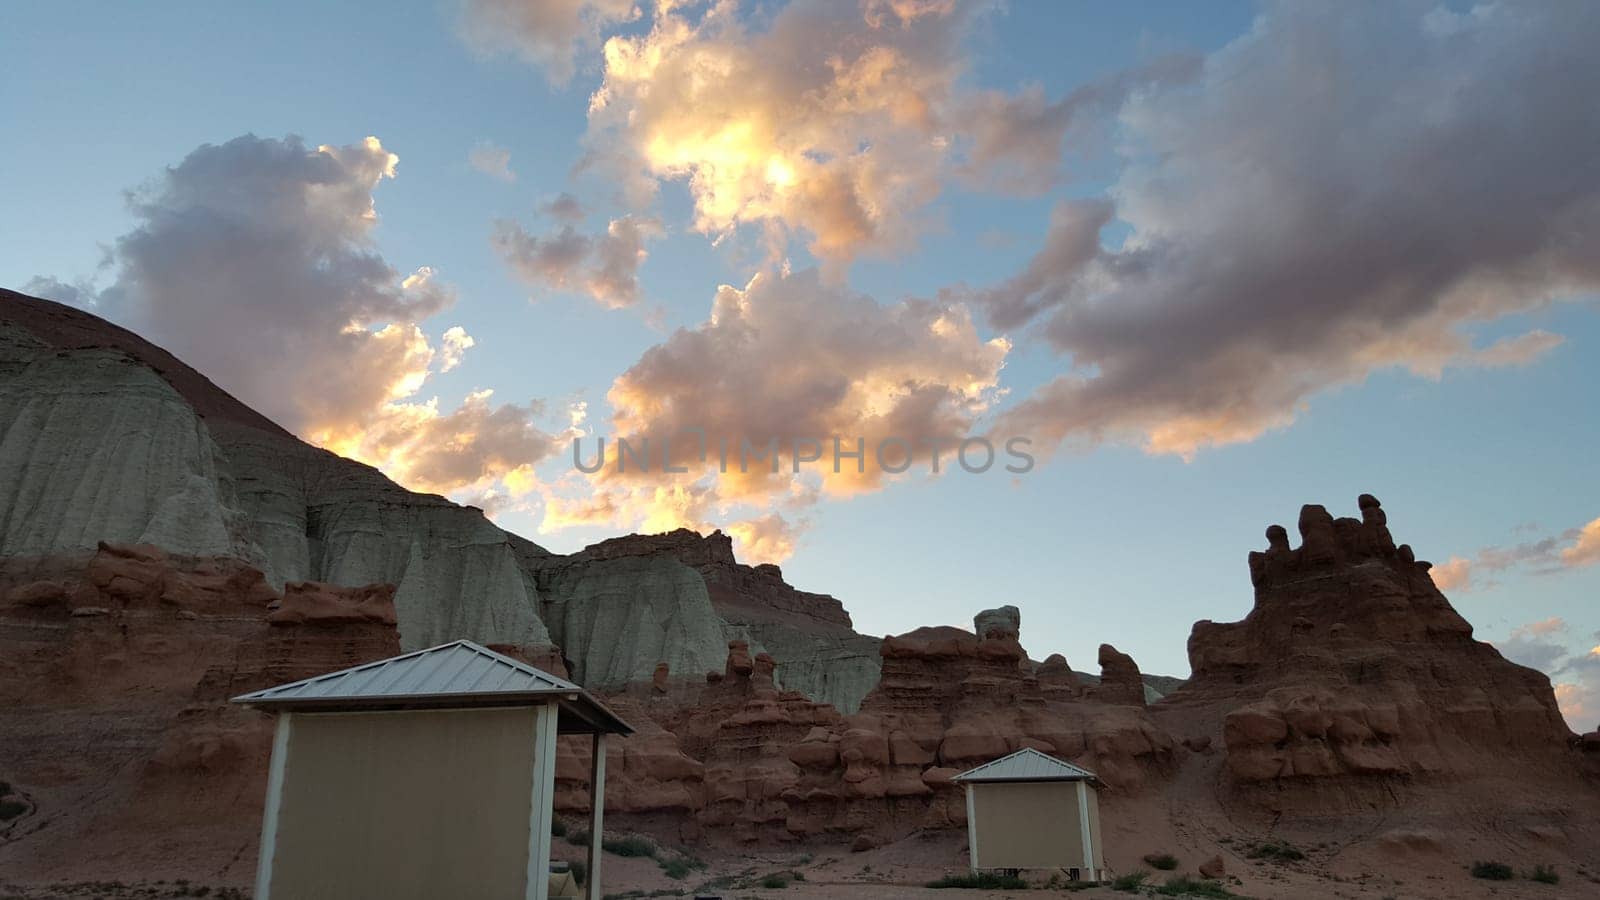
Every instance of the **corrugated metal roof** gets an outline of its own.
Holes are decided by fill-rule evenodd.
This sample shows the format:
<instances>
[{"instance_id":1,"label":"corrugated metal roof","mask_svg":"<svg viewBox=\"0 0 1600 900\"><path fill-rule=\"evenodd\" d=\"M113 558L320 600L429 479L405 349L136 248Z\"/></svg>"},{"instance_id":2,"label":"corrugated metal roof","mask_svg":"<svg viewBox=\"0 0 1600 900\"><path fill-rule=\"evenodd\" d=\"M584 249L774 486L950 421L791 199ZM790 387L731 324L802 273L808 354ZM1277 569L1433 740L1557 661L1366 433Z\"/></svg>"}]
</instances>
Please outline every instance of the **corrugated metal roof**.
<instances>
[{"instance_id":1,"label":"corrugated metal roof","mask_svg":"<svg viewBox=\"0 0 1600 900\"><path fill-rule=\"evenodd\" d=\"M1085 769L1057 759L1032 748L1024 748L1012 754L979 766L955 776L952 780L958 782L1038 781L1089 780L1098 779L1095 774Z\"/></svg>"},{"instance_id":2,"label":"corrugated metal roof","mask_svg":"<svg viewBox=\"0 0 1600 900\"><path fill-rule=\"evenodd\" d=\"M500 704L549 696L560 697L578 718L609 731L631 732L628 726L576 684L467 640L454 642L233 697L233 702L265 709L290 708L318 708L322 709L412 706L460 706Z\"/></svg>"}]
</instances>

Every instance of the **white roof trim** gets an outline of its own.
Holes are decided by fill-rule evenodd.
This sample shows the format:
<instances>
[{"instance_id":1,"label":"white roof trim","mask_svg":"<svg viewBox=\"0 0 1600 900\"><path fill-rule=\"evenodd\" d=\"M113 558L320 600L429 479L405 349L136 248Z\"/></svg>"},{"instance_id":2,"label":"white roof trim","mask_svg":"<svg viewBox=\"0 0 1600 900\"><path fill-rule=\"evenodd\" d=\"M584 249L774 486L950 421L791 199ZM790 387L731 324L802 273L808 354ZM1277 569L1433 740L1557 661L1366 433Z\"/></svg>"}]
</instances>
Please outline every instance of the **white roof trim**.
<instances>
[{"instance_id":1,"label":"white roof trim","mask_svg":"<svg viewBox=\"0 0 1600 900\"><path fill-rule=\"evenodd\" d=\"M1072 781L1098 780L1093 772L1055 758L1032 748L1024 748L1013 753L974 768L953 777L951 781L976 783L985 782Z\"/></svg>"}]
</instances>

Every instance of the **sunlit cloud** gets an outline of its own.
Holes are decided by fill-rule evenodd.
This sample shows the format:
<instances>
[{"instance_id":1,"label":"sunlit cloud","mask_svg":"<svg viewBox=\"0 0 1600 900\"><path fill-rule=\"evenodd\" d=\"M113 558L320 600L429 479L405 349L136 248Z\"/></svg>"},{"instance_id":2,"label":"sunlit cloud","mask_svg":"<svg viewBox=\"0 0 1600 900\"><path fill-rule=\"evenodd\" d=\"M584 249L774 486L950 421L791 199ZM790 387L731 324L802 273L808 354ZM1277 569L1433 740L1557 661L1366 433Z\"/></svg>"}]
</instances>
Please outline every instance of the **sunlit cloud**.
<instances>
[{"instance_id":1,"label":"sunlit cloud","mask_svg":"<svg viewBox=\"0 0 1600 900\"><path fill-rule=\"evenodd\" d=\"M964 306L915 299L884 306L864 295L825 283L815 270L762 272L742 288L720 287L707 320L693 329L679 329L616 379L609 392L613 461L617 437L660 453L665 446L685 473L665 473L658 462L649 471L608 465L587 482L597 496L547 504L545 527L609 520L621 524L674 527L740 519L740 508L759 511L731 535L772 556L793 548L791 520L767 515L775 505L803 509L821 496L845 496L878 489L904 471L928 472L932 446L942 446L945 466L954 468L953 449L1002 395L998 379L1011 345L1001 339L983 339ZM887 439L903 440L914 452L914 466L906 466L898 444L878 455ZM833 468L834 449L859 453ZM749 456L741 472L739 458L746 446L763 454ZM591 462L597 444L591 440L584 462ZM775 448L776 462L768 464L767 448ZM821 457L812 465L797 456ZM722 472L723 453L732 461Z\"/></svg>"},{"instance_id":2,"label":"sunlit cloud","mask_svg":"<svg viewBox=\"0 0 1600 900\"><path fill-rule=\"evenodd\" d=\"M1600 561L1600 518L1596 518L1583 526L1578 532L1572 545L1562 550L1560 554L1561 561L1565 566L1574 568L1592 565Z\"/></svg>"},{"instance_id":3,"label":"sunlit cloud","mask_svg":"<svg viewBox=\"0 0 1600 900\"><path fill-rule=\"evenodd\" d=\"M1471 561L1458 556L1454 556L1445 562L1434 565L1430 573L1436 587L1441 591L1466 591L1471 589Z\"/></svg>"}]
</instances>

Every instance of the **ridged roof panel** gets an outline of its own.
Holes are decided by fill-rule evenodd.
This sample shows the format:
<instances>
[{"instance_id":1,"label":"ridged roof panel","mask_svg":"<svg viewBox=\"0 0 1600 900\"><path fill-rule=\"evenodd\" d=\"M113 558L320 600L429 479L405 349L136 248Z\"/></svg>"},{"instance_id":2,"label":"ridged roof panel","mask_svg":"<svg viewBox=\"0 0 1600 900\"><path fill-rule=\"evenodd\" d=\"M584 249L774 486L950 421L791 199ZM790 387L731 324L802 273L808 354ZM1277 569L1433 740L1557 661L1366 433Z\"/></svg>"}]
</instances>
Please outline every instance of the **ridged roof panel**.
<instances>
[{"instance_id":1,"label":"ridged roof panel","mask_svg":"<svg viewBox=\"0 0 1600 900\"><path fill-rule=\"evenodd\" d=\"M403 701L409 698L481 697L497 694L533 695L582 693L581 688L571 682L467 640L462 640L242 695L233 702L265 706L303 702L334 703L338 702Z\"/></svg>"},{"instance_id":2,"label":"ridged roof panel","mask_svg":"<svg viewBox=\"0 0 1600 900\"><path fill-rule=\"evenodd\" d=\"M1045 781L1097 780L1096 774L1077 766L1057 759L1032 748L1024 748L1016 752L956 775L952 780L958 782Z\"/></svg>"}]
</instances>

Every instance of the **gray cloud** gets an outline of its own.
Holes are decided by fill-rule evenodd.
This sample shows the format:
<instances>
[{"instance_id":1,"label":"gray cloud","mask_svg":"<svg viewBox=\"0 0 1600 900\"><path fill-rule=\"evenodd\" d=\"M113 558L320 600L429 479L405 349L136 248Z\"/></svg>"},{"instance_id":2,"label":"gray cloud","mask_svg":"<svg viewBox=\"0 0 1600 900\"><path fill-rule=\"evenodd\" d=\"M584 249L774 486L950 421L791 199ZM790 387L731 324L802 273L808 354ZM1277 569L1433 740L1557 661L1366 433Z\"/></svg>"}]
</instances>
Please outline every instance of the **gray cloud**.
<instances>
[{"instance_id":1,"label":"gray cloud","mask_svg":"<svg viewBox=\"0 0 1600 900\"><path fill-rule=\"evenodd\" d=\"M508 183L516 181L516 176L509 166L510 154L508 150L485 140L479 143L469 152L468 159L470 165L479 172Z\"/></svg>"},{"instance_id":2,"label":"gray cloud","mask_svg":"<svg viewBox=\"0 0 1600 900\"><path fill-rule=\"evenodd\" d=\"M598 49L602 28L637 18L640 13L633 0L463 0L459 25L461 35L469 44L485 54L512 53L542 68L552 84L565 85L576 71L579 51Z\"/></svg>"},{"instance_id":3,"label":"gray cloud","mask_svg":"<svg viewBox=\"0 0 1600 900\"><path fill-rule=\"evenodd\" d=\"M1120 112L1127 163L1106 200L1067 203L1058 208L1043 250L1018 277L976 295L998 328L1034 327L1072 368L1010 411L1001 428L1056 441L1126 440L1157 452L1191 453L1202 446L1245 440L1289 423L1313 393L1394 366L1435 377L1448 366L1524 363L1560 340L1539 331L1474 349L1469 327L1600 287L1600 174L1591 149L1600 144L1600 110L1586 86L1600 82L1600 6L1512 2L1456 15L1416 3L1271 6L1248 34L1208 58L1195 84L1135 93ZM1115 217L1133 228L1118 248L1101 246L1102 229Z\"/></svg>"},{"instance_id":4,"label":"gray cloud","mask_svg":"<svg viewBox=\"0 0 1600 900\"><path fill-rule=\"evenodd\" d=\"M983 185L1019 192L1045 191L1059 180L1065 143L1071 132L1094 133L1137 90L1184 83L1200 72L1201 58L1190 55L1174 55L1083 85L1054 102L1048 101L1042 88L1036 85L1014 94L987 90L965 99L958 119L970 142L963 174Z\"/></svg>"},{"instance_id":5,"label":"gray cloud","mask_svg":"<svg viewBox=\"0 0 1600 900\"><path fill-rule=\"evenodd\" d=\"M578 222L584 220L585 212L579 200L571 194L566 192L561 192L539 206L539 212L543 215L565 222Z\"/></svg>"},{"instance_id":6,"label":"gray cloud","mask_svg":"<svg viewBox=\"0 0 1600 900\"><path fill-rule=\"evenodd\" d=\"M605 233L594 235L581 234L572 224L566 224L543 236L531 235L518 223L508 220L496 221L490 243L516 275L526 283L558 291L584 293L606 308L620 308L633 305L639 298L637 273L647 256L645 243L661 234L659 222L652 218L626 216L610 221Z\"/></svg>"},{"instance_id":7,"label":"gray cloud","mask_svg":"<svg viewBox=\"0 0 1600 900\"><path fill-rule=\"evenodd\" d=\"M312 442L379 466L402 483L446 492L535 461L549 452L550 439L531 425L533 407L488 407L488 392L479 392L454 411L440 412L437 402L415 397L434 371L454 366L474 341L460 328L448 329L436 345L420 324L453 304L456 294L426 267L404 275L378 254L369 237L377 218L372 193L381 180L394 177L398 160L374 137L353 145L308 148L298 136L277 140L245 135L221 145L203 145L129 196L136 223L111 249L115 283L94 295L102 313L120 320L189 363L254 407Z\"/></svg>"}]
</instances>

